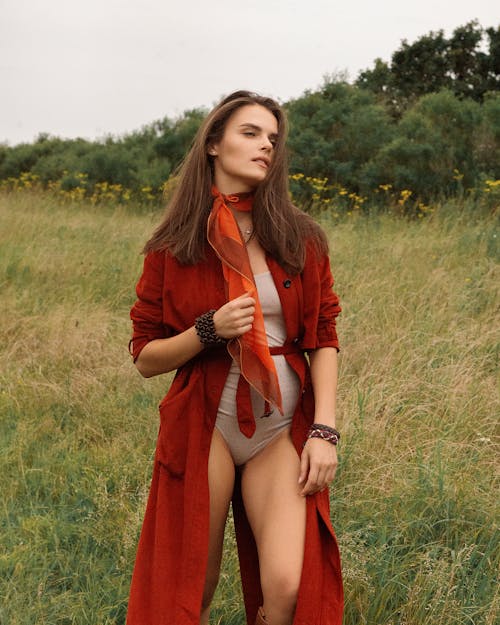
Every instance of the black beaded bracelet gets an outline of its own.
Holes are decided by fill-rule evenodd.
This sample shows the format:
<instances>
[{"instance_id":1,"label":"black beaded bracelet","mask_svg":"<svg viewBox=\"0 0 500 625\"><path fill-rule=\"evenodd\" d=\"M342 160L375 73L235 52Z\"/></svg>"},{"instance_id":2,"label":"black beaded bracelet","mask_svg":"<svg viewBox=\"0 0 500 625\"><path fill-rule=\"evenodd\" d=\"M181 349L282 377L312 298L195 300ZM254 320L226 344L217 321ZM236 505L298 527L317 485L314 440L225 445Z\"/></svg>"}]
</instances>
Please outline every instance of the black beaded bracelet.
<instances>
[{"instance_id":1,"label":"black beaded bracelet","mask_svg":"<svg viewBox=\"0 0 500 625\"><path fill-rule=\"evenodd\" d=\"M195 323L195 329L201 343L208 346L223 344L227 342L227 340L217 335L214 324L213 317L216 310L212 309L196 318Z\"/></svg>"}]
</instances>

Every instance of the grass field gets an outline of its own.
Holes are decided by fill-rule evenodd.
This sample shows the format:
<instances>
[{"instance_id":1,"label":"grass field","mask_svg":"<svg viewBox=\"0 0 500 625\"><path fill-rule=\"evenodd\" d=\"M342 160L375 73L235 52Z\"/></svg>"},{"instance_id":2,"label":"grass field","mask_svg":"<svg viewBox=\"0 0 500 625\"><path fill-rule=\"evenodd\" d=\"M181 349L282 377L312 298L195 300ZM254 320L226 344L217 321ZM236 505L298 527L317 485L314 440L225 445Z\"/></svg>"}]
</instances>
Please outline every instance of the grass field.
<instances>
[{"instance_id":1,"label":"grass field","mask_svg":"<svg viewBox=\"0 0 500 625\"><path fill-rule=\"evenodd\" d=\"M426 219L410 221L388 215L366 217L353 215L335 223L324 222L331 240L332 265L344 309L338 324L342 346L339 396L340 468L332 490L332 514L343 556L346 598L345 625L496 625L499 615L498 447L500 327L499 319L500 237L497 218L465 207L443 206ZM134 369L127 353L130 325L128 316L142 262L139 251L159 215L133 213L130 209L58 205L41 194L0 195L0 496L0 624L6 625L123 625L130 577L149 484L157 427L157 405L170 384L168 376L144 381ZM229 524L223 574L213 609L213 624L238 625L244 624L232 529Z\"/></svg>"}]
</instances>

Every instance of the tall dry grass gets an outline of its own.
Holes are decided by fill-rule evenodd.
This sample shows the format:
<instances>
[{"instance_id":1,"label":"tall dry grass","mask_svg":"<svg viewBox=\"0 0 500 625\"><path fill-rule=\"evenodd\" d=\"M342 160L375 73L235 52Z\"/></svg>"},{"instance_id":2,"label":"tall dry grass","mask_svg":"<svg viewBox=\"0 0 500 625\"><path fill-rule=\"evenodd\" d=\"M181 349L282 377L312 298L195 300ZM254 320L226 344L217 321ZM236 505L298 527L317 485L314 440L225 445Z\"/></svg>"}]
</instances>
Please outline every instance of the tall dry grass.
<instances>
[{"instance_id":1,"label":"tall dry grass","mask_svg":"<svg viewBox=\"0 0 500 625\"><path fill-rule=\"evenodd\" d=\"M499 347L499 231L495 217L444 205L429 219L411 222L389 216L351 217L334 224L324 221L332 243L332 263L344 311L338 325L342 343L339 397L339 425L343 432L340 469L332 490L332 516L341 546L345 575L346 625L495 625L500 605L496 579L499 564L497 427L500 408L498 381ZM168 387L169 376L144 381L132 367L126 349L130 329L128 315L141 265L140 249L158 215L135 215L129 210L55 205L41 195L0 196L0 279L2 318L0 325L0 488L2 493L0 571L0 622L11 625L107 625L124 623L128 586L148 488L157 427L157 404ZM213 623L244 624L232 527L228 528L225 562L213 612Z\"/></svg>"}]
</instances>

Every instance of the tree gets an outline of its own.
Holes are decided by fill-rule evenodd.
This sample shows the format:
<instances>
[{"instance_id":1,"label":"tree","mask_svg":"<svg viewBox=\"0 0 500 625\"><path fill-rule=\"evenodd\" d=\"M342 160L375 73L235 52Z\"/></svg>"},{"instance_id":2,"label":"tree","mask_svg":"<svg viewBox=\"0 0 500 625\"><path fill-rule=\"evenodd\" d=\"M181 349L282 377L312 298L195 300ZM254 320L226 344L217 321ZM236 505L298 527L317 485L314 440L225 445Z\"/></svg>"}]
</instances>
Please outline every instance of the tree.
<instances>
[{"instance_id":1,"label":"tree","mask_svg":"<svg viewBox=\"0 0 500 625\"><path fill-rule=\"evenodd\" d=\"M477 22L470 22L464 26L456 28L448 43L447 56L449 83L455 94L461 97L469 97L481 101L487 88L486 63L487 55L479 49L483 39L484 32L479 26Z\"/></svg>"},{"instance_id":2,"label":"tree","mask_svg":"<svg viewBox=\"0 0 500 625\"><path fill-rule=\"evenodd\" d=\"M500 25L496 28L489 28L485 31L488 38L488 55L483 59L484 65L483 72L486 77L486 83L487 91L500 91Z\"/></svg>"},{"instance_id":3,"label":"tree","mask_svg":"<svg viewBox=\"0 0 500 625\"><path fill-rule=\"evenodd\" d=\"M290 135L289 142L291 157L291 171L317 178L327 178L332 183L337 183L355 190L359 189L360 172L368 161L375 155L380 148L392 138L391 119L382 106L376 103L373 95L368 91L357 88L344 82L326 82L319 92L307 92L300 98L289 103L287 107L290 123Z\"/></svg>"},{"instance_id":4,"label":"tree","mask_svg":"<svg viewBox=\"0 0 500 625\"><path fill-rule=\"evenodd\" d=\"M432 32L421 37L411 45L405 39L402 43L401 48L393 53L391 63L392 87L401 97L410 100L417 96L438 91L449 86L448 65L447 53L448 49L448 43L445 38L442 29L436 33Z\"/></svg>"},{"instance_id":5,"label":"tree","mask_svg":"<svg viewBox=\"0 0 500 625\"><path fill-rule=\"evenodd\" d=\"M481 108L479 104L469 99L460 100L451 91L443 91L436 94L429 94L423 97L405 112L397 128L397 136L389 143L383 147L375 158L375 168L380 182L390 183L398 190L408 189L425 201L440 195L450 195L456 192L458 186L472 187L476 181L479 173L477 160L474 155L474 135L481 121Z\"/></svg>"},{"instance_id":6,"label":"tree","mask_svg":"<svg viewBox=\"0 0 500 625\"><path fill-rule=\"evenodd\" d=\"M389 106L394 116L398 117L421 96L447 89L459 97L468 97L481 102L487 90L497 90L500 85L500 28L484 30L476 21L472 21L455 29L450 38L446 38L443 31L431 32L421 37L411 44L403 40L399 49L392 54L390 65L380 59L376 59L374 68L363 71L359 74L356 84L375 93L382 102ZM488 51L484 53L485 39L488 39Z\"/></svg>"},{"instance_id":7,"label":"tree","mask_svg":"<svg viewBox=\"0 0 500 625\"><path fill-rule=\"evenodd\" d=\"M484 102L481 108L481 122L473 136L474 154L479 172L486 176L496 179L500 179L500 93L491 92L486 94Z\"/></svg>"},{"instance_id":8,"label":"tree","mask_svg":"<svg viewBox=\"0 0 500 625\"><path fill-rule=\"evenodd\" d=\"M174 122L166 119L162 129L162 134L156 138L153 145L153 149L156 155L161 158L167 159L170 165L170 171L176 168L182 160L189 149L196 133L206 115L206 110L197 108L191 110L185 111L181 117Z\"/></svg>"}]
</instances>

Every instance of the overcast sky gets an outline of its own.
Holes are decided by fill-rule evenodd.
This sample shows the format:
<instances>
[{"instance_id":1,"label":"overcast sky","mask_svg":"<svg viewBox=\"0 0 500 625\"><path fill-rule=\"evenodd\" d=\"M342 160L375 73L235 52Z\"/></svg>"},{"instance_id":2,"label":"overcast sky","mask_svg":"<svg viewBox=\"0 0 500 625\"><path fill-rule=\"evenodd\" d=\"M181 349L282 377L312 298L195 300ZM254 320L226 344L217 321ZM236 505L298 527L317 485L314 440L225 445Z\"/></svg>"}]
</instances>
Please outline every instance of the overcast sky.
<instances>
[{"instance_id":1,"label":"overcast sky","mask_svg":"<svg viewBox=\"0 0 500 625\"><path fill-rule=\"evenodd\" d=\"M448 36L457 27L475 18L485 27L498 25L500 20L499 0L175 0L0 0L0 142L16 143L33 140L41 131L60 136L93 138L132 131L167 115L173 118L189 108L212 105L222 96L236 89L245 88L272 96L283 102L301 95L305 89L317 89L326 74L347 70L352 80L360 70L370 67L377 56L387 60L405 37L410 42L432 30L443 29Z\"/></svg>"}]
</instances>

